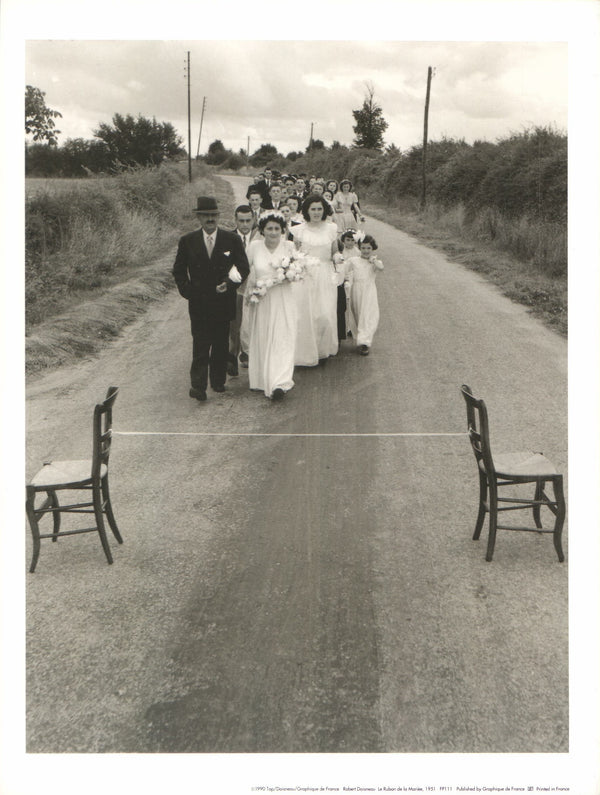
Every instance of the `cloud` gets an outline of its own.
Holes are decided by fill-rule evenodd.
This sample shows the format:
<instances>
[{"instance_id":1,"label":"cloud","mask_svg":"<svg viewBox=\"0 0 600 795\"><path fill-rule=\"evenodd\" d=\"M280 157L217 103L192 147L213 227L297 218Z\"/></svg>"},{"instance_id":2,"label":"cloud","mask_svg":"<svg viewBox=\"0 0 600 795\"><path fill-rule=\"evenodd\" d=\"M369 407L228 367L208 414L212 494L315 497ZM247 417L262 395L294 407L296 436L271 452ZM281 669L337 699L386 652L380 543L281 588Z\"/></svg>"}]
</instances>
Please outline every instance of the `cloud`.
<instances>
[{"instance_id":1,"label":"cloud","mask_svg":"<svg viewBox=\"0 0 600 795\"><path fill-rule=\"evenodd\" d=\"M329 144L334 140L352 143L352 110L362 106L367 81L372 83L389 127L384 139L405 148L420 143L428 66L436 67L431 90L430 134L433 138L442 128L449 137L498 137L531 121L566 126L566 44L540 42L212 41L30 41L26 48L26 81L47 92L47 105L62 112L62 140L74 132L88 138L100 121L110 122L115 113L150 116L173 123L187 142L187 51L191 53L191 100L193 137L197 138L203 100L206 96L202 152L215 137L236 151L251 137L251 150L268 141L284 152L306 148L312 121L315 125L315 136Z\"/></svg>"}]
</instances>

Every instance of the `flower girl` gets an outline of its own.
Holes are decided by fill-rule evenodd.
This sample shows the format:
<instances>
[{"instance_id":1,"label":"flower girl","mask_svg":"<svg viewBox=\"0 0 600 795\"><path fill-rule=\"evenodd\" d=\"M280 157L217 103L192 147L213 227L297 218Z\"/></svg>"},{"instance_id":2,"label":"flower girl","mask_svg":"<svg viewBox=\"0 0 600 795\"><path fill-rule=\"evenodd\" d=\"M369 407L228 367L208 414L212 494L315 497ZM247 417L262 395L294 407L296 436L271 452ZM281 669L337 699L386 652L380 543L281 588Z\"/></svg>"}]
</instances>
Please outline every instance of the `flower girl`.
<instances>
[{"instance_id":1,"label":"flower girl","mask_svg":"<svg viewBox=\"0 0 600 795\"><path fill-rule=\"evenodd\" d=\"M355 256L360 257L360 252L357 246L357 239L364 237L364 233L349 228L341 234L338 246L340 253L337 259L333 257L338 277L337 319L338 323L338 337L340 341L352 335L351 325L351 318L349 306L350 290L350 284L348 279L346 261Z\"/></svg>"},{"instance_id":2,"label":"flower girl","mask_svg":"<svg viewBox=\"0 0 600 795\"><path fill-rule=\"evenodd\" d=\"M379 323L379 308L375 280L376 272L383 270L383 264L374 253L378 247L374 238L370 235L363 235L358 245L361 254L352 256L345 260L346 272L346 279L351 280L350 297L350 305L356 328L356 341L360 355L368 355L372 344L372 340Z\"/></svg>"}]
</instances>

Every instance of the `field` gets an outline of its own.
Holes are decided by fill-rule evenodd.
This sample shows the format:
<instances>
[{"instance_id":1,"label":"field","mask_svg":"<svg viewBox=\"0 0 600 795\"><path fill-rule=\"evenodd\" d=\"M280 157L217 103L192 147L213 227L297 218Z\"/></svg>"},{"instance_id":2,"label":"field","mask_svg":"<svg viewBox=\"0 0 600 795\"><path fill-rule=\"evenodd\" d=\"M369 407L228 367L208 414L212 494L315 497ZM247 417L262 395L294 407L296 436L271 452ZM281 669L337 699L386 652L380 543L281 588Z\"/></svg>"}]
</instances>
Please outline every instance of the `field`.
<instances>
[{"instance_id":1,"label":"field","mask_svg":"<svg viewBox=\"0 0 600 795\"><path fill-rule=\"evenodd\" d=\"M27 177L25 180L25 192L26 200L41 193L49 192L56 193L98 189L98 186L105 184L114 178L108 177L93 177L85 179L71 178L35 177Z\"/></svg>"},{"instance_id":2,"label":"field","mask_svg":"<svg viewBox=\"0 0 600 795\"><path fill-rule=\"evenodd\" d=\"M230 188L203 167L195 167L193 183L187 181L187 169L176 165L168 168L139 170L97 179L32 179L26 186L26 257L25 261L26 335L26 370L30 373L96 352L144 310L149 302L158 299L174 286L171 269L178 237L196 226L196 218L192 212L197 194L208 193L217 196L226 216L233 213Z\"/></svg>"}]
</instances>

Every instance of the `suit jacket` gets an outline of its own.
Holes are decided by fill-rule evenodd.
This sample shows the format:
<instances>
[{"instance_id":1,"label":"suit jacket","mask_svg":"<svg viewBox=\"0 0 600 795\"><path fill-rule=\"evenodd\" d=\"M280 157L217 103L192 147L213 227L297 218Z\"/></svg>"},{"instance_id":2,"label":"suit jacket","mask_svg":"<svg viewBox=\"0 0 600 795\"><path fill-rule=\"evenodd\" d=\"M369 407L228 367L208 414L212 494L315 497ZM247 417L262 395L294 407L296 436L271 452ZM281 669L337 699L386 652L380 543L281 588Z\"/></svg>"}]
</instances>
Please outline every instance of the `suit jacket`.
<instances>
[{"instance_id":1,"label":"suit jacket","mask_svg":"<svg viewBox=\"0 0 600 795\"><path fill-rule=\"evenodd\" d=\"M247 236L248 240L247 241L247 246L251 242L257 237L260 237L260 234L258 230L257 226L253 226L251 230ZM243 245L242 236L238 230L234 230L234 234L238 236Z\"/></svg>"},{"instance_id":2,"label":"suit jacket","mask_svg":"<svg viewBox=\"0 0 600 795\"><path fill-rule=\"evenodd\" d=\"M248 278L249 266L242 242L237 234L218 228L216 234L212 257L209 258L205 244L202 229L187 234L180 239L173 269L173 273L179 292L188 302L193 334L201 321L229 321L234 319L236 314L236 292L239 285L228 279L227 275L231 267L235 264L243 279ZM227 291L218 294L215 287L224 281L227 281Z\"/></svg>"},{"instance_id":3,"label":"suit jacket","mask_svg":"<svg viewBox=\"0 0 600 795\"><path fill-rule=\"evenodd\" d=\"M261 193L263 200L263 206L265 206L265 200L269 199L269 195L270 185L267 185L266 180L261 180L255 184L250 185L247 190L246 196L248 199L250 192L257 191ZM272 179L270 184L273 183Z\"/></svg>"},{"instance_id":4,"label":"suit jacket","mask_svg":"<svg viewBox=\"0 0 600 795\"><path fill-rule=\"evenodd\" d=\"M250 232L247 236L247 247L254 240L261 237L257 227L253 227ZM243 296L245 295L246 285L246 279L237 287L237 294ZM234 230L234 234L239 238L242 243L243 248L243 241L242 236L238 230Z\"/></svg>"}]
</instances>

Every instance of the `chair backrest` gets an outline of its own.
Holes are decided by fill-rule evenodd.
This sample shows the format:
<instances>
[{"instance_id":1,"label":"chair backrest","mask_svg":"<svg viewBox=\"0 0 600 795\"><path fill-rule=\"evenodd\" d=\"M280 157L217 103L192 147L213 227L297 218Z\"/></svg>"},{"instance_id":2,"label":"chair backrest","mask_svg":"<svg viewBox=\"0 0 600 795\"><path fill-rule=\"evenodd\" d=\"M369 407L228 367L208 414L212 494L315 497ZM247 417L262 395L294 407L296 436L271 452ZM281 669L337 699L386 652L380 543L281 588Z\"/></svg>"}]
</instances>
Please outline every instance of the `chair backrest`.
<instances>
[{"instance_id":1,"label":"chair backrest","mask_svg":"<svg viewBox=\"0 0 600 795\"><path fill-rule=\"evenodd\" d=\"M469 385L463 384L461 387L461 392L465 400L467 413L468 433L472 448L478 463L482 461L486 472L491 475L495 472L491 451L489 435L489 427L487 409L484 401L475 397Z\"/></svg>"},{"instance_id":2,"label":"chair backrest","mask_svg":"<svg viewBox=\"0 0 600 795\"><path fill-rule=\"evenodd\" d=\"M101 465L108 463L112 438L112 408L118 394L118 387L110 386L107 391L106 398L101 404L97 404L94 409L93 426L92 478L100 477Z\"/></svg>"}]
</instances>

